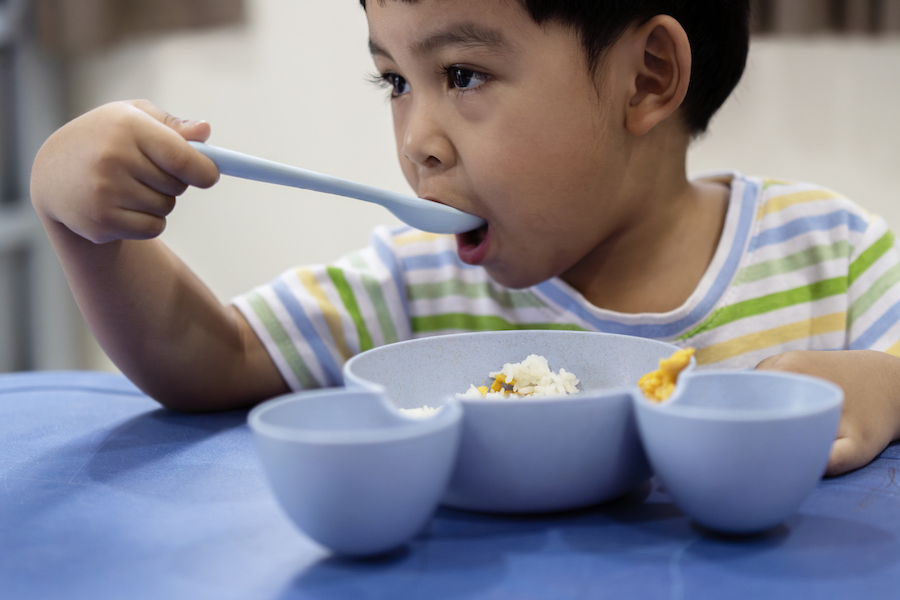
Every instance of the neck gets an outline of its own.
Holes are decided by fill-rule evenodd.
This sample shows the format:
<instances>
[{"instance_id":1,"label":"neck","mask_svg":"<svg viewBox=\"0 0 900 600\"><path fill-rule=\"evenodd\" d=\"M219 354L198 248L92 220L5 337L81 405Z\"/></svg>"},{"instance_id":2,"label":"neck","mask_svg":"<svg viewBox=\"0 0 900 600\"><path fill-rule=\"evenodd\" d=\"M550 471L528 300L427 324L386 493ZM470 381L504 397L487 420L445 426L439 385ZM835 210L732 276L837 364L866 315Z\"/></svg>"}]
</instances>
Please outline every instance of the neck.
<instances>
[{"instance_id":1,"label":"neck","mask_svg":"<svg viewBox=\"0 0 900 600\"><path fill-rule=\"evenodd\" d=\"M612 220L619 224L590 252L561 277L597 307L626 313L667 312L680 307L694 291L715 254L727 211L728 187L720 182L688 181L685 166L689 137L678 127L659 128L635 140L624 154L624 174Z\"/></svg>"}]
</instances>

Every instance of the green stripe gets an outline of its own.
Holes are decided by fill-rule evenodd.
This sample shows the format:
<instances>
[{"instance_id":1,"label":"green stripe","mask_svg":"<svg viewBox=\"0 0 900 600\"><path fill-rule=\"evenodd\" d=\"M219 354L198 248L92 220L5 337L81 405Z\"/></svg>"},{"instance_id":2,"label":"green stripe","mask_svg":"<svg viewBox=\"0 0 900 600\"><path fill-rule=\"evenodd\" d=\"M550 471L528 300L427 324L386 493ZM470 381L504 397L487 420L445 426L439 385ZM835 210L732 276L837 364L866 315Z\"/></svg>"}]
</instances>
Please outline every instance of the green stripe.
<instances>
[{"instance_id":1,"label":"green stripe","mask_svg":"<svg viewBox=\"0 0 900 600\"><path fill-rule=\"evenodd\" d=\"M359 339L360 352L373 348L373 343L352 290L346 280L343 272L340 268L334 267L328 267L327 271L347 311L355 325Z\"/></svg>"},{"instance_id":2,"label":"green stripe","mask_svg":"<svg viewBox=\"0 0 900 600\"><path fill-rule=\"evenodd\" d=\"M851 249L847 241L839 241L834 244L816 246L784 257L763 262L746 267L739 272L733 285L739 285L754 282L772 276L787 273L830 260L849 257Z\"/></svg>"},{"instance_id":3,"label":"green stripe","mask_svg":"<svg viewBox=\"0 0 900 600\"><path fill-rule=\"evenodd\" d=\"M547 306L531 293L499 289L487 283L469 283L453 279L445 281L407 285L408 295L411 300L432 300L452 296L460 296L472 299L485 298L490 298L500 305L506 308L543 308Z\"/></svg>"},{"instance_id":4,"label":"green stripe","mask_svg":"<svg viewBox=\"0 0 900 600\"><path fill-rule=\"evenodd\" d=\"M380 326L385 343L388 344L398 341L396 330L382 289L378 282L377 278L372 275L370 267L357 253L349 257L349 262L359 270L361 279L364 286L376 311L376 316Z\"/></svg>"},{"instance_id":5,"label":"green stripe","mask_svg":"<svg viewBox=\"0 0 900 600\"><path fill-rule=\"evenodd\" d=\"M847 288L847 277L838 277L816 282L812 284L759 297L734 304L718 310L695 329L680 337L679 340L685 340L704 332L741 319L804 303L811 302L831 296L845 293Z\"/></svg>"},{"instance_id":6,"label":"green stripe","mask_svg":"<svg viewBox=\"0 0 900 600\"><path fill-rule=\"evenodd\" d=\"M896 264L882 275L858 298L849 306L847 317L848 327L852 325L855 320L866 312L883 294L900 280L900 264Z\"/></svg>"},{"instance_id":7,"label":"green stripe","mask_svg":"<svg viewBox=\"0 0 900 600\"><path fill-rule=\"evenodd\" d=\"M848 287L885 253L893 246L894 238L892 232L888 231L881 238L860 254L858 258L851 263L848 273Z\"/></svg>"},{"instance_id":8,"label":"green stripe","mask_svg":"<svg viewBox=\"0 0 900 600\"><path fill-rule=\"evenodd\" d=\"M416 333L431 333L444 330L484 331L505 330L528 330L532 329L547 330L571 330L580 331L584 329L574 324L544 323L512 323L500 317L491 315L475 315L464 313L445 313L441 314L419 317L413 317L411 321L412 331Z\"/></svg>"},{"instance_id":9,"label":"green stripe","mask_svg":"<svg viewBox=\"0 0 900 600\"><path fill-rule=\"evenodd\" d=\"M267 303L259 294L255 292L247 295L246 299L256 315L260 319L294 374L304 389L320 388L320 384L311 373L281 324Z\"/></svg>"}]
</instances>

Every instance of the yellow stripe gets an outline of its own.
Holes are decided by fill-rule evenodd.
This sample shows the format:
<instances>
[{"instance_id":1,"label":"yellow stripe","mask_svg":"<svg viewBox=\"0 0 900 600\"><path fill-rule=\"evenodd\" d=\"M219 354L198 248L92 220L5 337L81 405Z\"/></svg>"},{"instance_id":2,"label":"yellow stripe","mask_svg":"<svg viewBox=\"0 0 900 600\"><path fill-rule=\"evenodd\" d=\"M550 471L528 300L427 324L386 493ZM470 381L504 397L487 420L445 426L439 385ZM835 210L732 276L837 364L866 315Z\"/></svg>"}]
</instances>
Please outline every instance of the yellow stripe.
<instances>
[{"instance_id":1,"label":"yellow stripe","mask_svg":"<svg viewBox=\"0 0 900 600\"><path fill-rule=\"evenodd\" d=\"M898 341L885 351L887 353L897 357L900 357L900 341Z\"/></svg>"},{"instance_id":2,"label":"yellow stripe","mask_svg":"<svg viewBox=\"0 0 900 600\"><path fill-rule=\"evenodd\" d=\"M344 360L348 360L353 355L346 343L343 325L336 307L332 304L310 269L306 268L301 268L296 271L302 284L317 303L323 316L337 348Z\"/></svg>"},{"instance_id":3,"label":"yellow stripe","mask_svg":"<svg viewBox=\"0 0 900 600\"><path fill-rule=\"evenodd\" d=\"M413 232L402 234L394 237L394 244L398 246L422 242L430 242L446 236L425 232L413 231Z\"/></svg>"},{"instance_id":4,"label":"yellow stripe","mask_svg":"<svg viewBox=\"0 0 900 600\"><path fill-rule=\"evenodd\" d=\"M780 211L794 205L803 203L842 197L840 195L825 189L810 190L777 196L768 200L760 208L757 216L757 220L761 219L767 215Z\"/></svg>"},{"instance_id":5,"label":"yellow stripe","mask_svg":"<svg viewBox=\"0 0 900 600\"><path fill-rule=\"evenodd\" d=\"M698 364L708 364L723 361L738 355L770 347L811 336L844 330L846 325L846 312L838 312L738 337L728 341L698 349L695 355Z\"/></svg>"}]
</instances>

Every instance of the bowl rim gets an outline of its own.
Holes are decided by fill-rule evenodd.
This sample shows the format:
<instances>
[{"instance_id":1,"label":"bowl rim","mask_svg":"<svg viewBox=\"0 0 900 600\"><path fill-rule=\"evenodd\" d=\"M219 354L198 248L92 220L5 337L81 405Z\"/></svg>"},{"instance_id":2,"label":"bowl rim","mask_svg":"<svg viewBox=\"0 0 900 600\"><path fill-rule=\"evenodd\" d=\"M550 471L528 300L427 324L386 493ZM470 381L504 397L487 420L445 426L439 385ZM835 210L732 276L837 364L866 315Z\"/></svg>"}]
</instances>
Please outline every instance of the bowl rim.
<instances>
[{"instance_id":1,"label":"bowl rim","mask_svg":"<svg viewBox=\"0 0 900 600\"><path fill-rule=\"evenodd\" d=\"M647 398L641 393L634 396L638 409L655 411L675 417L698 420L748 422L779 421L806 417L829 412L842 407L844 399L844 393L841 387L827 380L809 375L776 371L738 370L719 370L697 371L686 372L680 379L671 397L661 402L655 402ZM801 407L771 407L762 409L728 408L709 406L681 405L677 402L686 392L690 379L711 377L756 378L780 379L817 387L823 391L825 395L821 402Z\"/></svg>"},{"instance_id":2,"label":"bowl rim","mask_svg":"<svg viewBox=\"0 0 900 600\"><path fill-rule=\"evenodd\" d=\"M452 398L448 398L437 413L430 417L416 418L405 415L382 393L374 389L327 388L327 389L291 392L268 400L250 410L247 419L248 426L257 436L282 441L325 446L370 445L404 441L436 434L448 428L458 427L461 422L463 412L460 403ZM264 420L265 414L284 405L325 397L338 397L343 395L362 395L371 396L396 417L395 425L365 429L342 430L293 427L269 423Z\"/></svg>"},{"instance_id":3,"label":"bowl rim","mask_svg":"<svg viewBox=\"0 0 900 600\"><path fill-rule=\"evenodd\" d=\"M384 391L383 386L363 378L352 372L353 366L365 357L380 352L392 351L407 345L426 343L438 343L434 340L448 338L499 337L514 335L558 335L603 337L611 339L623 339L656 345L668 352L665 356L669 356L672 352L682 349L674 344L657 339L621 334L581 330L531 329L514 329L512 330L500 330L465 332L434 335L399 341L368 349L353 356L345 362L342 368L342 375L345 385L349 382L366 389ZM515 404L524 403L534 403L543 398L555 401L568 398L573 400L588 390L580 390L578 394L549 396L536 398L496 399L468 399L472 402L491 402ZM610 392L620 392L624 389L632 389L632 385L604 390ZM689 369L694 369L697 363L692 356ZM635 380L633 389L639 389ZM446 397L455 397L455 393Z\"/></svg>"}]
</instances>

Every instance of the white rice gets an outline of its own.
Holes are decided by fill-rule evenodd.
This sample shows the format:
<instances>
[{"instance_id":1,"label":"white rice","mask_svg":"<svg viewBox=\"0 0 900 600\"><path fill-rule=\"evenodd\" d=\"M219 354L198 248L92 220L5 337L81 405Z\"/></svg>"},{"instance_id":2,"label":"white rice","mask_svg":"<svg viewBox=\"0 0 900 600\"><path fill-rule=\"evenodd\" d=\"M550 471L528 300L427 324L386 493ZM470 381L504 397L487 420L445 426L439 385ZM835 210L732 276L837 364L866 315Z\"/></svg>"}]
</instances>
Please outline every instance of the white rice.
<instances>
[{"instance_id":1,"label":"white rice","mask_svg":"<svg viewBox=\"0 0 900 600\"><path fill-rule=\"evenodd\" d=\"M416 408L399 408L400 412L406 416L413 418L427 418L435 415L442 407L421 406Z\"/></svg>"},{"instance_id":2,"label":"white rice","mask_svg":"<svg viewBox=\"0 0 900 600\"><path fill-rule=\"evenodd\" d=\"M529 397L576 394L579 381L573 373L568 372L562 368L557 372L552 371L546 358L533 353L520 363L506 363L501 370L489 373L491 380L487 387L488 391L484 395L475 384L471 384L466 393L456 394L457 398L475 399L486 398L504 398ZM490 391L490 386L496 379L498 375L502 375L502 382L506 384L505 389L498 391Z\"/></svg>"}]
</instances>

